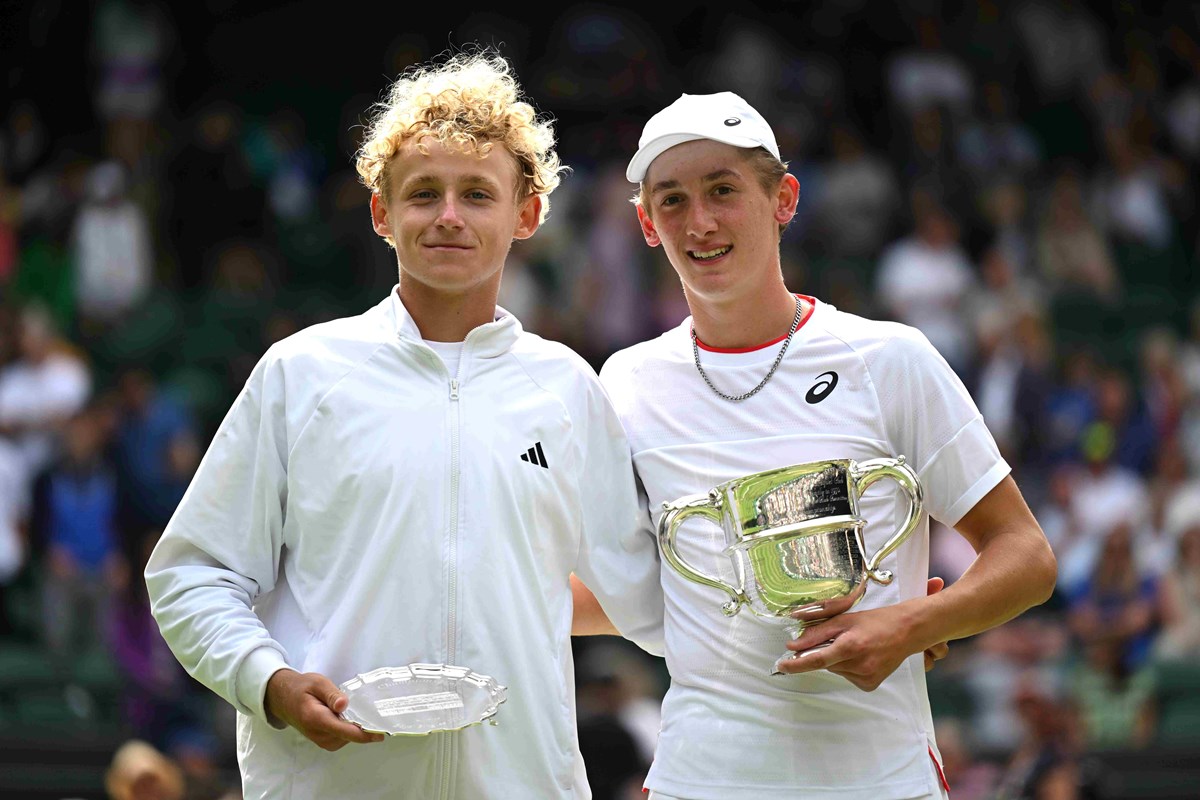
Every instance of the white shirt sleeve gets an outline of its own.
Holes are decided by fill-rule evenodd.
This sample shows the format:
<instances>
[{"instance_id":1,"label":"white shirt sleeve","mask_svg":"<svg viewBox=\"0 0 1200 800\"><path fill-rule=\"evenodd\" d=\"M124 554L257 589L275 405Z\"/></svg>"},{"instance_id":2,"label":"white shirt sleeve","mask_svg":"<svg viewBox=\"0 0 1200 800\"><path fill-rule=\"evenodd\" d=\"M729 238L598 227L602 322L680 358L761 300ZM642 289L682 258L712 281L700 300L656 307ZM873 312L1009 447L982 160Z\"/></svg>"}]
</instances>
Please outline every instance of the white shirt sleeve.
<instances>
[{"instance_id":1,"label":"white shirt sleeve","mask_svg":"<svg viewBox=\"0 0 1200 800\"><path fill-rule=\"evenodd\" d=\"M924 490L926 512L951 528L1010 472L972 397L956 373L922 333L906 326L893 326L898 335L887 338L867 356L867 365L878 396L888 435L897 454L903 454L921 479Z\"/></svg>"},{"instance_id":2,"label":"white shirt sleeve","mask_svg":"<svg viewBox=\"0 0 1200 800\"><path fill-rule=\"evenodd\" d=\"M663 602L657 546L643 503L639 501L630 448L622 426L606 395L597 382L590 393L586 424L585 467L577 477L582 505L582 534L575 573L594 594L608 617L622 635L653 655L662 656L664 651Z\"/></svg>"},{"instance_id":3,"label":"white shirt sleeve","mask_svg":"<svg viewBox=\"0 0 1200 800\"><path fill-rule=\"evenodd\" d=\"M243 712L262 718L279 728L279 722L268 718L263 709L266 684L273 672L288 666L286 653L251 608L257 596L274 588L279 569L287 487L287 442L285 408L280 371L269 354L259 363L219 428L186 493L150 557L145 573L154 616L168 645L190 674Z\"/></svg>"}]
</instances>

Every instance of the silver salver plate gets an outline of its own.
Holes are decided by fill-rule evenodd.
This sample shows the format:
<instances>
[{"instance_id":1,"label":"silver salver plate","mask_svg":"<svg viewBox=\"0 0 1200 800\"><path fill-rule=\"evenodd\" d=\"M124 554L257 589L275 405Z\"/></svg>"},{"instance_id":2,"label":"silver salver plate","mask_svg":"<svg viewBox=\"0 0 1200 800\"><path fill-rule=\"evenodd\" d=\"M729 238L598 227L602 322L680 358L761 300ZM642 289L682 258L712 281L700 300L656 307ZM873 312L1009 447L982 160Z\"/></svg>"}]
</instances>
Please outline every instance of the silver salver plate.
<instances>
[{"instance_id":1,"label":"silver salver plate","mask_svg":"<svg viewBox=\"0 0 1200 800\"><path fill-rule=\"evenodd\" d=\"M406 666L380 668L351 678L339 687L347 696L349 702L341 717L368 732L404 736L420 736L441 731L455 731L487 721L494 725L498 708L506 699L506 688L490 677L460 666L415 663Z\"/></svg>"}]
</instances>

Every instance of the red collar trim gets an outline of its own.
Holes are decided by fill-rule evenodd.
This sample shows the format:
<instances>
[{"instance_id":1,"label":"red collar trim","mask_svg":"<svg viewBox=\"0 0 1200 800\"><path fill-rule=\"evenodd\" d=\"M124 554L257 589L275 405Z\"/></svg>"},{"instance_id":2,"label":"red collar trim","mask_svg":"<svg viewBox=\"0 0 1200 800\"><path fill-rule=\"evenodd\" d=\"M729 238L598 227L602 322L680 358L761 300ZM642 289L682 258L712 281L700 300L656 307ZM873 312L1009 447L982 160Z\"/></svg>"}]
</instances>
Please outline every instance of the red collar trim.
<instances>
[{"instance_id":1,"label":"red collar trim","mask_svg":"<svg viewBox=\"0 0 1200 800\"><path fill-rule=\"evenodd\" d=\"M741 348L719 348L707 345L697 337L696 341L699 348L708 352L718 353L735 354L749 353L781 343L787 337L786 333L773 340L753 346ZM815 309L816 299L810 296L798 294L795 296L807 302L808 306L798 326L797 331L805 325Z\"/></svg>"}]
</instances>

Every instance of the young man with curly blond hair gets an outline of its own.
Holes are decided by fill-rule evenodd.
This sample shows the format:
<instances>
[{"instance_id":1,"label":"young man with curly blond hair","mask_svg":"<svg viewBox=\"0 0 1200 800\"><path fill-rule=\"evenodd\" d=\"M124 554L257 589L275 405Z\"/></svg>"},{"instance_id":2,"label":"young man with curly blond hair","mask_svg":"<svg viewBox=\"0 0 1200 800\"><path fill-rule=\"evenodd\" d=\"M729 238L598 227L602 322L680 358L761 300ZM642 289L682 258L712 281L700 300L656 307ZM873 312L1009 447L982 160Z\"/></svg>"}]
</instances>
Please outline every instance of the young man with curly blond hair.
<instances>
[{"instance_id":1,"label":"young man with curly blond hair","mask_svg":"<svg viewBox=\"0 0 1200 800\"><path fill-rule=\"evenodd\" d=\"M496 301L510 243L536 233L560 175L553 128L523 97L506 61L485 51L406 71L377 109L356 166L371 195L373 229L396 250L400 281L387 298L360 316L319 324L278 342L264 355L226 418L145 570L155 616L175 654L191 673L237 708L239 760L246 798L589 798L576 735L571 656L572 574L586 582L622 633L653 652L661 652L662 609L655 544L638 526L638 502L627 442L594 372L571 350L528 333ZM385 739L341 718L348 701L338 684L368 671L414 663L457 665L491 677L508 689L496 725Z\"/></svg>"}]
</instances>

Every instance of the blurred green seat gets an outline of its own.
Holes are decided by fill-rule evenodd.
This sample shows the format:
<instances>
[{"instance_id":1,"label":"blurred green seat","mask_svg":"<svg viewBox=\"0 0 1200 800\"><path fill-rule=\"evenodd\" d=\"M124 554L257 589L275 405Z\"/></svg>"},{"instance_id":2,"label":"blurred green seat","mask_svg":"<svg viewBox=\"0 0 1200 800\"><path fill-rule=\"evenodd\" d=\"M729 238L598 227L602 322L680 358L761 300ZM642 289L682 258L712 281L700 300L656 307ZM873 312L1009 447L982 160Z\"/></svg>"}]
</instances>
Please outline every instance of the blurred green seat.
<instances>
[{"instance_id":1,"label":"blurred green seat","mask_svg":"<svg viewBox=\"0 0 1200 800\"><path fill-rule=\"evenodd\" d=\"M29 688L16 695L13 702L16 720L21 724L37 728L68 728L85 724L89 716L88 709L72 704L62 688Z\"/></svg>"},{"instance_id":2,"label":"blurred green seat","mask_svg":"<svg viewBox=\"0 0 1200 800\"><path fill-rule=\"evenodd\" d=\"M1166 747L1200 747L1200 664L1188 661L1168 661L1157 664L1155 668L1155 688L1158 705L1157 744Z\"/></svg>"},{"instance_id":3,"label":"blurred green seat","mask_svg":"<svg viewBox=\"0 0 1200 800\"><path fill-rule=\"evenodd\" d=\"M113 659L109 653L99 648L94 648L73 661L71 671L71 681L87 690L108 693L119 691L122 682L122 678Z\"/></svg>"},{"instance_id":4,"label":"blurred green seat","mask_svg":"<svg viewBox=\"0 0 1200 800\"><path fill-rule=\"evenodd\" d=\"M151 294L120 323L95 341L85 343L98 362L97 368L105 372L111 372L128 363L140 363L156 370L173 357L184 333L185 323L183 306L174 295L166 291L159 291Z\"/></svg>"},{"instance_id":5,"label":"blurred green seat","mask_svg":"<svg viewBox=\"0 0 1200 800\"><path fill-rule=\"evenodd\" d=\"M7 694L26 687L51 687L61 685L62 677L54 661L40 646L14 641L0 641L0 694Z\"/></svg>"}]
</instances>

